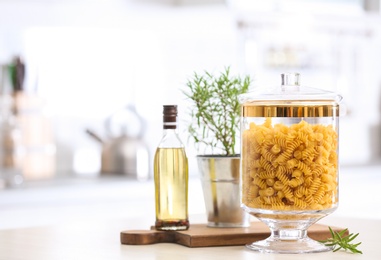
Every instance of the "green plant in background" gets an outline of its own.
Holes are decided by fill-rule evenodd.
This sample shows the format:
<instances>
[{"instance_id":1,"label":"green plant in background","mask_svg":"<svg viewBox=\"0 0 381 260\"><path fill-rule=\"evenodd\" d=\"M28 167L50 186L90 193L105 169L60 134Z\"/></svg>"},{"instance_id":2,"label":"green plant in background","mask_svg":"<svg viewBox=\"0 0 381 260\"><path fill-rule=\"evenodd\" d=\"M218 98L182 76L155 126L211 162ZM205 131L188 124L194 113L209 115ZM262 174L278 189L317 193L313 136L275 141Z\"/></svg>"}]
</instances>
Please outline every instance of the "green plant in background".
<instances>
[{"instance_id":1,"label":"green plant in background","mask_svg":"<svg viewBox=\"0 0 381 260\"><path fill-rule=\"evenodd\" d=\"M191 100L193 104L189 109L189 113L191 117L191 122L188 127L188 132L193 139L199 151L202 146L213 153L217 151L227 156L236 154L235 148L240 127L240 105L238 99L238 95L242 94L248 91L251 81L250 76L245 76L243 79L239 76L234 76L230 75L230 68L228 67L218 75L214 75L206 71L202 74L194 73L193 77L187 81L187 87L188 91L184 91L184 94Z\"/></svg>"}]
</instances>

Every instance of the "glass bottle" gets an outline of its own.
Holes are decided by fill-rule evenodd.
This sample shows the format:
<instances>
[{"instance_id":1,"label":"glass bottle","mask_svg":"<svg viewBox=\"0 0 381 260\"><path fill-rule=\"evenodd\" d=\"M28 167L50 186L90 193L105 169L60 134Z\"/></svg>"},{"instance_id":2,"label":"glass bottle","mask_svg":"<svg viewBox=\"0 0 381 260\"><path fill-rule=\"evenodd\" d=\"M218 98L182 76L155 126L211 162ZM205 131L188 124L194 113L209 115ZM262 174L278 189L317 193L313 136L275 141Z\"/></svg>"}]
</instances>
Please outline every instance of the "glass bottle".
<instances>
[{"instance_id":1,"label":"glass bottle","mask_svg":"<svg viewBox=\"0 0 381 260\"><path fill-rule=\"evenodd\" d=\"M155 193L156 217L155 226L157 230L186 230L189 228L188 213L188 161L184 146L178 135L177 128L177 105L164 105L163 112L163 136L157 148L154 159L154 171Z\"/></svg>"}]
</instances>

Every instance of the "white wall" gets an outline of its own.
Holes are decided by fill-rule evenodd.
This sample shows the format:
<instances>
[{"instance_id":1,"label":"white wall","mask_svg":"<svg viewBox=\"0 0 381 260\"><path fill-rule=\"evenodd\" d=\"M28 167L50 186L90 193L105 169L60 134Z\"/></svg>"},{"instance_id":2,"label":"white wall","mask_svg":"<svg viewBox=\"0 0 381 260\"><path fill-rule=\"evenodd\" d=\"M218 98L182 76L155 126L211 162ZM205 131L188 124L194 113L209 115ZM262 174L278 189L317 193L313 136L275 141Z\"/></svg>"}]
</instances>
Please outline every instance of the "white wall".
<instances>
[{"instance_id":1,"label":"white wall","mask_svg":"<svg viewBox=\"0 0 381 260\"><path fill-rule=\"evenodd\" d=\"M56 139L58 146L58 167L60 172L67 172L71 170L75 152L81 151L81 155L88 150L90 158L83 160L95 160L94 155L95 150L99 153L100 145L84 134L85 128L91 128L102 135L104 119L112 113L130 103L135 103L137 110L147 122L145 137L152 155L161 137L162 105L170 103L179 104L180 119L184 119L186 115L183 95L180 90L184 87L186 80L194 71L211 70L219 70L226 66L236 64L235 49L234 24L225 5L178 6L166 5L139 4L129 1L4 1L0 2L0 62L6 62L14 55L22 53L30 69L27 89L34 89L35 76L38 72L38 93L47 100L47 110L51 115L56 131ZM195 156L192 144L189 149L191 160ZM100 165L93 161L87 171L93 171L91 165ZM186 134L182 132L183 140L187 140Z\"/></svg>"},{"instance_id":2,"label":"white wall","mask_svg":"<svg viewBox=\"0 0 381 260\"><path fill-rule=\"evenodd\" d=\"M0 5L0 63L8 62L14 54L22 54L30 68L26 88L31 90L36 87L36 75L38 75L38 93L47 100L47 110L50 114L56 133L58 168L60 175L73 171L73 164L82 165L80 171L89 173L96 172L99 167L99 158L100 146L83 132L88 127L103 135L104 130L103 121L112 113L128 104L135 103L137 110L147 123L145 138L152 155L161 136L161 108L163 104L175 103L180 105L180 118L186 120L186 102L181 92L187 79L196 71L210 70L219 71L224 67L230 65L237 70L242 61L239 55L239 40L232 15L224 4L196 5L181 5L181 1L172 6L171 1L157 1L162 4L152 4L153 1L124 1L120 0L106 1L61 1L57 0L13 1L1 0ZM341 133L342 163L366 163L377 157L375 151L379 151L380 100L379 81L377 74L377 58L381 53L377 52L379 40L375 39L370 47L360 53L363 64L367 65L365 70L361 70L361 79L367 79L366 87L361 85L361 94L351 98L355 98L352 117L343 120L341 125L346 133ZM195 152L192 144L188 144L191 174L196 172ZM186 143L185 125L181 124L182 138ZM374 138L369 139L369 131L375 130Z\"/></svg>"}]
</instances>

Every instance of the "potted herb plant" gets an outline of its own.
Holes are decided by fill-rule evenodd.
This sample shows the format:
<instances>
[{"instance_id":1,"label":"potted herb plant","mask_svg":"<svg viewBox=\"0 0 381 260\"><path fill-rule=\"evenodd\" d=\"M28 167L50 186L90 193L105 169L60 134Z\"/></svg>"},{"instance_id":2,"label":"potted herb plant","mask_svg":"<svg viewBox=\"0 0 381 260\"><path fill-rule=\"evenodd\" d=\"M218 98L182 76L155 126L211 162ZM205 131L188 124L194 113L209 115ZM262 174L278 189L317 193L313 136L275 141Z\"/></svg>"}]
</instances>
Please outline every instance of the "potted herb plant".
<instances>
[{"instance_id":1,"label":"potted herb plant","mask_svg":"<svg viewBox=\"0 0 381 260\"><path fill-rule=\"evenodd\" d=\"M229 66L222 72L216 76L206 71L202 74L194 73L193 78L189 79L187 83L187 91L183 93L192 101L192 105L189 110L191 121L188 127L188 131L196 146L199 152L203 150L203 154L209 153L215 155L232 156L237 154L237 136L239 135L240 115L240 105L238 99L238 95L247 92L251 81L249 75L243 79L239 76L231 76Z\"/></svg>"},{"instance_id":2,"label":"potted herb plant","mask_svg":"<svg viewBox=\"0 0 381 260\"><path fill-rule=\"evenodd\" d=\"M248 226L248 217L240 208L239 179L240 159L239 152L240 118L240 105L237 96L248 91L251 81L249 76L242 77L231 75L230 68L226 67L221 73L216 75L206 71L202 74L194 73L193 77L187 80L187 89L184 93L186 97L190 100L192 104L189 108L189 114L191 119L188 128L189 136L194 142L198 151L197 160L203 186L205 203L208 216L208 226L217 227Z\"/></svg>"}]
</instances>

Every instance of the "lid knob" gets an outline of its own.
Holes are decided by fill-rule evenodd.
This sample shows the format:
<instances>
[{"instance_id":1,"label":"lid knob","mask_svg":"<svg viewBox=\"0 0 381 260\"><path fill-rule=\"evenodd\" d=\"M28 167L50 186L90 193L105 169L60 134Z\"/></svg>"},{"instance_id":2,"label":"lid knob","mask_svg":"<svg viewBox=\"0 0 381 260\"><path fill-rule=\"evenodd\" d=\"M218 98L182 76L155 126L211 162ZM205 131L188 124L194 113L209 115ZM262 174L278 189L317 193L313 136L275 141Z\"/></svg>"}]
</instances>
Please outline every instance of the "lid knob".
<instances>
[{"instance_id":1,"label":"lid knob","mask_svg":"<svg viewBox=\"0 0 381 260\"><path fill-rule=\"evenodd\" d=\"M282 73L281 76L282 82L282 86L299 86L300 84L299 79L300 81L300 74L298 73Z\"/></svg>"}]
</instances>

